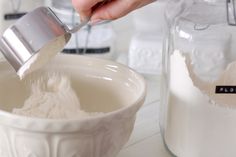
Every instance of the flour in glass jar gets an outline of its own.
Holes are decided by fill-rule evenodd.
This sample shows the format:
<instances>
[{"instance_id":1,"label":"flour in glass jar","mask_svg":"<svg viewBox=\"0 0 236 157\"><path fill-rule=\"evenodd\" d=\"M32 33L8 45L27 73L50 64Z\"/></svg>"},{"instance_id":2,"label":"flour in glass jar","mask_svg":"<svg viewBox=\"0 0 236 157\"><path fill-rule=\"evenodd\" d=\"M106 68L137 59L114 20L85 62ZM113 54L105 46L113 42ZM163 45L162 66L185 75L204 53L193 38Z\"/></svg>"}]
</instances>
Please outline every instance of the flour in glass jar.
<instances>
[{"instance_id":1,"label":"flour in glass jar","mask_svg":"<svg viewBox=\"0 0 236 157\"><path fill-rule=\"evenodd\" d=\"M234 156L236 152L234 148L236 144L236 133L236 127L235 123L236 119L236 94L216 94L215 89L217 85L236 85L236 61L229 63L227 67L216 75L217 77L211 78L204 77L202 72L202 76L195 69L193 59L187 54L183 54L179 52L175 52L171 57L170 61L171 63L170 71L171 75L170 84L170 94L168 104L168 113L165 136L165 140L168 146L168 148L178 156L183 157L204 157L213 156L217 157L226 156Z\"/></svg>"}]
</instances>

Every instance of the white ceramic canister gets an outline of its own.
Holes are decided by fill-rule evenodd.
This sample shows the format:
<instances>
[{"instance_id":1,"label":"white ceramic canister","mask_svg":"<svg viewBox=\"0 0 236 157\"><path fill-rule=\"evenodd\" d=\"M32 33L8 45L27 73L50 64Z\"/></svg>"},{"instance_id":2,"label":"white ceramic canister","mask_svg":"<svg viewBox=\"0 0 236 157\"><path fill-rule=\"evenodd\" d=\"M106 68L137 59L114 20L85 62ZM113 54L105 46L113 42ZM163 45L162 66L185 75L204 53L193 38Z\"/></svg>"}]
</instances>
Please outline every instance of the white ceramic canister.
<instances>
[{"instance_id":1,"label":"white ceramic canister","mask_svg":"<svg viewBox=\"0 0 236 157\"><path fill-rule=\"evenodd\" d=\"M165 24L164 15L164 9L167 3L167 0L158 0L158 1L137 10L133 14L134 28L134 35L132 36L129 48L129 53L128 62L130 67L136 70L141 73L146 74L157 75L161 73L162 63L162 50L163 32L164 22Z\"/></svg>"}]
</instances>

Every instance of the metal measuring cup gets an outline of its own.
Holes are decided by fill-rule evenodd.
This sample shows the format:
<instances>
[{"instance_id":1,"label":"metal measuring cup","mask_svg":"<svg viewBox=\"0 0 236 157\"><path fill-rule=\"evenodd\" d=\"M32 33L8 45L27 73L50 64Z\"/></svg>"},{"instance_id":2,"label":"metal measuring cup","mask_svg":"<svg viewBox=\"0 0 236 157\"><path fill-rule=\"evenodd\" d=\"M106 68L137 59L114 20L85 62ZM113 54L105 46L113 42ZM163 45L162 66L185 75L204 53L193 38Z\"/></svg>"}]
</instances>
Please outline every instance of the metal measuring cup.
<instances>
[{"instance_id":1,"label":"metal measuring cup","mask_svg":"<svg viewBox=\"0 0 236 157\"><path fill-rule=\"evenodd\" d=\"M62 50L71 37L71 34L77 31L82 27L88 23L89 19L82 22L74 27L75 28L70 29L64 24L60 20L49 7L39 7L24 16L20 19L13 25L8 28L3 34L0 39L0 50L8 61L19 75L19 74L24 66L31 66L26 64L36 55L39 55L38 58L40 61L41 62L34 65L33 70L39 68L47 62L56 54Z\"/></svg>"}]
</instances>

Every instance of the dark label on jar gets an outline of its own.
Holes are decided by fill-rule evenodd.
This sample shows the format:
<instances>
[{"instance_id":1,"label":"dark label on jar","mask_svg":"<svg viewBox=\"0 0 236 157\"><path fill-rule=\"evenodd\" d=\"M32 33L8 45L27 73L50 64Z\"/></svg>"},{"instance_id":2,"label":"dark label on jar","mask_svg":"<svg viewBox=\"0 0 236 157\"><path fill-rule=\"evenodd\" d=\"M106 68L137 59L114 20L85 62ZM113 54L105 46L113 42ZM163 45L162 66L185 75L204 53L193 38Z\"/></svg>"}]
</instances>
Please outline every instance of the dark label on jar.
<instances>
[{"instance_id":1,"label":"dark label on jar","mask_svg":"<svg viewBox=\"0 0 236 157\"><path fill-rule=\"evenodd\" d=\"M82 53L89 54L102 54L110 52L110 48L109 47L105 47L103 48L88 48L85 50L84 48L72 49L65 49L61 52L68 54L84 54Z\"/></svg>"},{"instance_id":2,"label":"dark label on jar","mask_svg":"<svg viewBox=\"0 0 236 157\"><path fill-rule=\"evenodd\" d=\"M218 94L236 94L236 86L216 86L215 93Z\"/></svg>"},{"instance_id":3,"label":"dark label on jar","mask_svg":"<svg viewBox=\"0 0 236 157\"><path fill-rule=\"evenodd\" d=\"M10 14L5 14L4 17L5 20L15 20L20 18L26 14L27 13L8 13Z\"/></svg>"}]
</instances>

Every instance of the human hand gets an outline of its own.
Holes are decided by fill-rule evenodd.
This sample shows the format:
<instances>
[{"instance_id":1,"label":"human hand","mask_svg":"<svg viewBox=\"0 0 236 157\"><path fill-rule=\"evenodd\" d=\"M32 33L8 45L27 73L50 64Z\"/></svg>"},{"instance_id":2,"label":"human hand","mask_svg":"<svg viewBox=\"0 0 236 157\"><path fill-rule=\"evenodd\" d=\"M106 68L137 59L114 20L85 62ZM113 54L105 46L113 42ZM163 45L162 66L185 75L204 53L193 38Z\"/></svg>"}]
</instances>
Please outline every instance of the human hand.
<instances>
[{"instance_id":1,"label":"human hand","mask_svg":"<svg viewBox=\"0 0 236 157\"><path fill-rule=\"evenodd\" d=\"M130 12L141 7L146 5L156 0L104 0L107 1L107 2L97 8L95 8L93 7L100 3L103 3L103 0L72 0L72 3L75 8L80 15L82 21L89 18L91 15L91 23L95 23L99 22L103 20L113 20L122 17L126 15Z\"/></svg>"}]
</instances>

